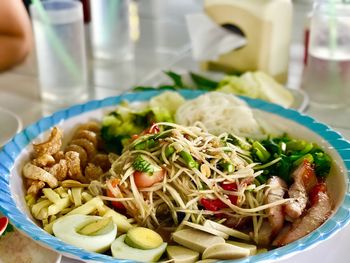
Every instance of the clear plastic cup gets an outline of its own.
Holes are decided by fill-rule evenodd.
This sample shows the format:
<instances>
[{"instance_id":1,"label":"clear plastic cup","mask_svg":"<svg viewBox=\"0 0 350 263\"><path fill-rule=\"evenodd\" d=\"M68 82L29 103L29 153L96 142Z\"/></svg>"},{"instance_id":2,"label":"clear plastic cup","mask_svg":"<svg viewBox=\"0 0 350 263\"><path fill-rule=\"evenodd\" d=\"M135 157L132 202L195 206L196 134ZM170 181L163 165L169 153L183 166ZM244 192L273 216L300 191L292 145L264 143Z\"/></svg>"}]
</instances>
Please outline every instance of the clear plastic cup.
<instances>
[{"instance_id":1,"label":"clear plastic cup","mask_svg":"<svg viewBox=\"0 0 350 263\"><path fill-rule=\"evenodd\" d=\"M93 53L94 58L99 59L117 61L123 61L133 59L134 55L134 46L131 38L130 29L130 8L131 0L94 0L89 3L91 3L91 34Z\"/></svg>"},{"instance_id":2,"label":"clear plastic cup","mask_svg":"<svg viewBox=\"0 0 350 263\"><path fill-rule=\"evenodd\" d=\"M304 73L302 86L309 95L311 102L320 106L335 108L343 107L349 105L350 101L350 4L337 1L319 1L314 6L311 19L309 47L308 54L308 62L305 68Z\"/></svg>"},{"instance_id":3,"label":"clear plastic cup","mask_svg":"<svg viewBox=\"0 0 350 263\"><path fill-rule=\"evenodd\" d=\"M42 100L46 104L61 106L65 106L86 100L88 96L86 53L83 20L83 11L81 2L70 0L50 0L39 3L39 7L37 4L32 4L30 8L33 24L35 40Z\"/></svg>"}]
</instances>

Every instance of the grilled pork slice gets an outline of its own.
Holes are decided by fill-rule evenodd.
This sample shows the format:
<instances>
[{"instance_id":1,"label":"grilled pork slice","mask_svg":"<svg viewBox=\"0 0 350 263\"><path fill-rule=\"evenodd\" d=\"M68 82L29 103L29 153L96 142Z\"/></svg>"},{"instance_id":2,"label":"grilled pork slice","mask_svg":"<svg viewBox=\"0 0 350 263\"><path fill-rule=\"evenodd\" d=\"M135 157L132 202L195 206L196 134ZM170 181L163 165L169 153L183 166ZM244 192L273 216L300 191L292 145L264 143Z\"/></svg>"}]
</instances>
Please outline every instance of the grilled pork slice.
<instances>
[{"instance_id":1,"label":"grilled pork slice","mask_svg":"<svg viewBox=\"0 0 350 263\"><path fill-rule=\"evenodd\" d=\"M260 229L259 228L258 240L255 240L255 241L258 245L262 247L266 247L270 245L271 243L272 232L272 228L268 221L266 220L264 220Z\"/></svg>"},{"instance_id":2,"label":"grilled pork slice","mask_svg":"<svg viewBox=\"0 0 350 263\"><path fill-rule=\"evenodd\" d=\"M277 201L283 199L284 195L286 191L287 187L286 183L280 178L276 176L272 176L267 182L267 183L270 187L270 189L267 196L267 203L269 204ZM283 226L284 222L284 217L283 206L280 205L269 208L267 212L268 216L268 219L271 226L272 236L273 236L277 235Z\"/></svg>"},{"instance_id":3,"label":"grilled pork slice","mask_svg":"<svg viewBox=\"0 0 350 263\"><path fill-rule=\"evenodd\" d=\"M327 192L319 191L315 199L316 201L313 205L307 212L304 216L295 222L293 224L290 230L286 232L284 236L278 238L278 240L275 240L273 244L277 246L282 246L290 243L308 234L317 228L328 218L331 213L331 202Z\"/></svg>"},{"instance_id":4,"label":"grilled pork slice","mask_svg":"<svg viewBox=\"0 0 350 263\"><path fill-rule=\"evenodd\" d=\"M288 216L293 219L299 218L303 212L306 207L308 200L308 194L313 187L317 184L317 179L313 168L309 161L305 160L299 166L293 173L292 175L294 182L290 188L288 192L290 198L295 198L285 205L285 211Z\"/></svg>"}]
</instances>

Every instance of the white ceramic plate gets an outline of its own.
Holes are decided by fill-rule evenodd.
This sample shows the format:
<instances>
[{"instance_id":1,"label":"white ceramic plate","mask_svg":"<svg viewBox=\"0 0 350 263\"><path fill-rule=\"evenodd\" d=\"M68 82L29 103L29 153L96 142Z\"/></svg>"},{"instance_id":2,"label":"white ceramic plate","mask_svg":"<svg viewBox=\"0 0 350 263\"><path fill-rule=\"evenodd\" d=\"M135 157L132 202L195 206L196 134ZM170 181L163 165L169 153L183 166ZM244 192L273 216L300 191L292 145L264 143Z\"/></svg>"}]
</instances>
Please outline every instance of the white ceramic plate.
<instances>
[{"instance_id":1,"label":"white ceramic plate","mask_svg":"<svg viewBox=\"0 0 350 263\"><path fill-rule=\"evenodd\" d=\"M22 126L21 121L18 116L11 112L11 111L1 108L0 109L0 147L10 140L16 133L22 129Z\"/></svg>"},{"instance_id":2,"label":"white ceramic plate","mask_svg":"<svg viewBox=\"0 0 350 263\"><path fill-rule=\"evenodd\" d=\"M159 94L159 91L132 93L97 101L93 101L64 110L42 119L28 127L7 144L0 153L0 209L8 216L15 226L35 240L67 256L87 261L110 262L133 262L129 260L119 261L108 256L87 251L65 243L50 235L36 225L28 210L24 200L24 192L21 171L24 162L28 161L31 148L30 143L48 133L50 128L57 125L64 129L66 139L78 124L93 119L101 120L103 115L123 100L134 101L145 101ZM304 250L309 249L335 234L350 222L350 196L348 192L348 186L350 163L350 144L331 128L293 110L283 108L279 106L259 100L244 98L253 109L258 111L262 118L276 128L284 131L295 137L315 142L331 155L334 161L331 170L331 174L328 178L328 188L334 203L334 211L332 216L320 227L308 235L286 246L272 250L268 252L234 262L263 262L289 257ZM195 98L203 92L183 90L181 94L187 98Z\"/></svg>"}]
</instances>

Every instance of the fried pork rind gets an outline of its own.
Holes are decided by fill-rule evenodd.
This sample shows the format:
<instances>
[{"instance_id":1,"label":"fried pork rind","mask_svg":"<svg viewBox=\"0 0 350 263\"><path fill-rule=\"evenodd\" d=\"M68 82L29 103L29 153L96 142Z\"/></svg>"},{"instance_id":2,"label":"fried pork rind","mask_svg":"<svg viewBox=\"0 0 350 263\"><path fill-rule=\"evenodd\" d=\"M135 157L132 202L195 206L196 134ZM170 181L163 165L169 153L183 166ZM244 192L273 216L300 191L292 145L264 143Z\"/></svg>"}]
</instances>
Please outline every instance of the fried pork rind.
<instances>
[{"instance_id":1,"label":"fried pork rind","mask_svg":"<svg viewBox=\"0 0 350 263\"><path fill-rule=\"evenodd\" d=\"M55 159L52 155L48 154L43 154L32 160L32 164L36 166L41 167L52 166L56 161Z\"/></svg>"},{"instance_id":2,"label":"fried pork rind","mask_svg":"<svg viewBox=\"0 0 350 263\"><path fill-rule=\"evenodd\" d=\"M111 165L110 159L108 154L97 153L91 161L91 163L100 167L101 167L104 172L108 171L110 169Z\"/></svg>"},{"instance_id":3,"label":"fried pork rind","mask_svg":"<svg viewBox=\"0 0 350 263\"><path fill-rule=\"evenodd\" d=\"M68 165L66 160L65 159L61 159L58 163L54 164L53 166L48 169L48 172L55 176L56 177L58 181L62 181L66 179L68 171Z\"/></svg>"},{"instance_id":4,"label":"fried pork rind","mask_svg":"<svg viewBox=\"0 0 350 263\"><path fill-rule=\"evenodd\" d=\"M50 136L48 140L44 142L36 144L33 144L33 146L36 156L41 156L45 154L52 155L58 152L60 149L62 145L62 138L63 134L61 130L59 128L55 127L54 127L51 132Z\"/></svg>"},{"instance_id":5,"label":"fried pork rind","mask_svg":"<svg viewBox=\"0 0 350 263\"><path fill-rule=\"evenodd\" d=\"M101 167L96 165L92 163L88 163L88 164L85 169L85 177L91 181L93 180L97 180L103 175L103 171Z\"/></svg>"},{"instance_id":6,"label":"fried pork rind","mask_svg":"<svg viewBox=\"0 0 350 263\"><path fill-rule=\"evenodd\" d=\"M42 181L46 183L52 188L53 188L57 187L58 183L56 177L51 174L43 169L30 163L27 163L23 168L23 176L29 179Z\"/></svg>"},{"instance_id":7,"label":"fried pork rind","mask_svg":"<svg viewBox=\"0 0 350 263\"><path fill-rule=\"evenodd\" d=\"M69 151L65 153L65 157L67 162L68 171L68 175L71 179L80 181L81 182L86 182L86 178L83 176L80 164L79 153L78 153L74 151Z\"/></svg>"},{"instance_id":8,"label":"fried pork rind","mask_svg":"<svg viewBox=\"0 0 350 263\"><path fill-rule=\"evenodd\" d=\"M78 139L75 139L71 141L71 145L77 145L81 147L86 151L88 158L89 159L93 158L93 157L96 153L96 149L93 143L86 139L82 138Z\"/></svg>"},{"instance_id":9,"label":"fried pork rind","mask_svg":"<svg viewBox=\"0 0 350 263\"><path fill-rule=\"evenodd\" d=\"M73 151L79 153L80 162L82 167L85 167L87 163L88 159L88 156L84 148L78 145L71 144L73 145L69 145L66 149L66 152Z\"/></svg>"},{"instance_id":10,"label":"fried pork rind","mask_svg":"<svg viewBox=\"0 0 350 263\"><path fill-rule=\"evenodd\" d=\"M27 194L33 195L35 196L39 194L40 190L44 188L45 187L45 183L43 181L35 180L33 180L27 191Z\"/></svg>"},{"instance_id":11,"label":"fried pork rind","mask_svg":"<svg viewBox=\"0 0 350 263\"><path fill-rule=\"evenodd\" d=\"M97 133L96 133L92 131L79 129L75 134L74 133L73 139L85 139L93 143L94 147L96 148L98 144L98 138Z\"/></svg>"},{"instance_id":12,"label":"fried pork rind","mask_svg":"<svg viewBox=\"0 0 350 263\"><path fill-rule=\"evenodd\" d=\"M88 122L79 126L78 131L82 130L86 130L91 131L95 133L99 133L100 131L100 125L99 123L94 121L89 121L91 122Z\"/></svg>"},{"instance_id":13,"label":"fried pork rind","mask_svg":"<svg viewBox=\"0 0 350 263\"><path fill-rule=\"evenodd\" d=\"M53 154L53 156L56 162L59 162L60 160L65 158L65 155L63 151L61 150L57 152L58 153Z\"/></svg>"}]
</instances>

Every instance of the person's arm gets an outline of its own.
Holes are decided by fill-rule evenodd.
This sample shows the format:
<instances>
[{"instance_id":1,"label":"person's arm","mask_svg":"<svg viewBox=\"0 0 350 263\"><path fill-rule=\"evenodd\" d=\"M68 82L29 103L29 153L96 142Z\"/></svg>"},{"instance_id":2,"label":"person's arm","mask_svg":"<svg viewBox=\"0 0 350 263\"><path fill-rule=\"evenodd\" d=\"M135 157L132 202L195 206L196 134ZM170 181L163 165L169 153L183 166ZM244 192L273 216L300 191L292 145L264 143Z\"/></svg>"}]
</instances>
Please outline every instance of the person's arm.
<instances>
[{"instance_id":1,"label":"person's arm","mask_svg":"<svg viewBox=\"0 0 350 263\"><path fill-rule=\"evenodd\" d=\"M32 32L29 17L21 0L0 0L0 71L11 67L17 64L23 60L30 51L32 47Z\"/></svg>"}]
</instances>

